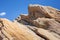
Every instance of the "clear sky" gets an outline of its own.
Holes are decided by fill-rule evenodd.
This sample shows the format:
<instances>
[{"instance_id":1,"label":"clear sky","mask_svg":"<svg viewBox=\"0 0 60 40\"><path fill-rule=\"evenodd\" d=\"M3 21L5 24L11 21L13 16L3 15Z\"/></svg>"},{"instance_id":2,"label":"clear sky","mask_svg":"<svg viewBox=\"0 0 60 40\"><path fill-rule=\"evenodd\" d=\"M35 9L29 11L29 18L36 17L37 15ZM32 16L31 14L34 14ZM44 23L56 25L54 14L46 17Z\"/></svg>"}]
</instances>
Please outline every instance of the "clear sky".
<instances>
[{"instance_id":1,"label":"clear sky","mask_svg":"<svg viewBox=\"0 0 60 40\"><path fill-rule=\"evenodd\" d=\"M6 18L12 20L13 20L21 14L27 14L28 12L28 5L31 4L38 4L42 5L51 6L55 8L60 9L60 0L0 0L0 18Z\"/></svg>"}]
</instances>

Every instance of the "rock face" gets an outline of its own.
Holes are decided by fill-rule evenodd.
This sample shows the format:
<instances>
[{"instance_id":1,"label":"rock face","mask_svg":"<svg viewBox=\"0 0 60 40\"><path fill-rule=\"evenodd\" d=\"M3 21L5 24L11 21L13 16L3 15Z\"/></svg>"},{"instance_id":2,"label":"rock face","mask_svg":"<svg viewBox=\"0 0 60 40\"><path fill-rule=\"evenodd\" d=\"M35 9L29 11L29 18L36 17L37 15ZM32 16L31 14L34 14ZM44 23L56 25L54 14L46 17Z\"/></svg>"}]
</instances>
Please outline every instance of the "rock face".
<instances>
[{"instance_id":1,"label":"rock face","mask_svg":"<svg viewBox=\"0 0 60 40\"><path fill-rule=\"evenodd\" d=\"M40 29L39 29L36 30L40 30L41 27L43 29L42 32L43 32L44 29L45 31L47 30L49 33L48 35L54 35L56 37L60 39L60 10L57 9L49 6L36 5L35 3L34 5L29 5L29 7L28 7L28 15L21 15L17 19L18 22L21 23L27 26L29 28L34 31L35 33L41 36L42 35L43 38L45 38L46 37L46 40L48 39L48 40L53 40L53 39L56 40L55 38L53 38L51 39L50 36L48 36L48 38L47 37L45 33L47 32L43 33L43 34L40 34L41 33L41 31L39 31L39 32L35 30L35 28L33 27L34 26ZM20 20L19 19L20 18ZM52 33L50 34L50 33ZM38 33L37 33L38 32ZM39 33L39 34L38 33ZM44 37L43 36L44 36Z\"/></svg>"},{"instance_id":2,"label":"rock face","mask_svg":"<svg viewBox=\"0 0 60 40\"><path fill-rule=\"evenodd\" d=\"M4 40L42 40L44 39L38 36L32 31L27 28L27 27L22 24L20 24L17 22L16 21L12 22L6 19L1 19L3 24L0 25L2 25L1 28L1 34L0 34L3 39ZM3 25L4 25L4 26L3 27Z\"/></svg>"},{"instance_id":3,"label":"rock face","mask_svg":"<svg viewBox=\"0 0 60 40\"><path fill-rule=\"evenodd\" d=\"M17 20L11 21L9 20L4 18L0 18L0 40L60 40L60 11L59 10L49 6L44 6L35 4L33 5L29 5L28 8L28 15L21 15L17 18L15 19Z\"/></svg>"}]
</instances>

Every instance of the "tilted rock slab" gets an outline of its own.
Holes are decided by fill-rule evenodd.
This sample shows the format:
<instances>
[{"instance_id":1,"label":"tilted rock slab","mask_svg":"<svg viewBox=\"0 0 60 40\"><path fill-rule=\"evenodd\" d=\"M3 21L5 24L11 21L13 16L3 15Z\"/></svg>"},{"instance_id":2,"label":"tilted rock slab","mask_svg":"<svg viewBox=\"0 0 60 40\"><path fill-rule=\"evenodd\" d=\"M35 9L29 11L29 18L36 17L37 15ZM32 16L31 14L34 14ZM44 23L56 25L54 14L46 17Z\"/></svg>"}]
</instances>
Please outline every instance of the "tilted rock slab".
<instances>
[{"instance_id":1,"label":"tilted rock slab","mask_svg":"<svg viewBox=\"0 0 60 40\"><path fill-rule=\"evenodd\" d=\"M56 21L54 19L48 19L48 18L38 18L38 19L34 20L36 22L35 25L39 25L37 27L40 27L52 31L60 35L60 23ZM36 24L36 23L38 23Z\"/></svg>"},{"instance_id":2,"label":"tilted rock slab","mask_svg":"<svg viewBox=\"0 0 60 40\"><path fill-rule=\"evenodd\" d=\"M0 25L1 27L1 31L0 29L1 33L0 36L1 36L3 40L44 40L44 39L38 36L32 31L25 26L21 24L19 24L19 23L15 21L13 22L6 19L0 19L0 21L2 21L3 25L2 23L3 26ZM2 22L0 22L0 23L1 23Z\"/></svg>"},{"instance_id":3,"label":"tilted rock slab","mask_svg":"<svg viewBox=\"0 0 60 40\"><path fill-rule=\"evenodd\" d=\"M34 5L30 5L28 6L28 15L21 15L16 19L18 23L18 22L21 23L27 26L26 26L37 34L39 36L44 38L46 38L45 40L59 40L60 39L60 10L57 9L49 6L42 6L42 5L37 5L37 4L36 5L34 4ZM40 30L35 32L35 29L33 28L34 25L36 28L40 28L36 30ZM47 33L47 34L44 34L44 33ZM50 34L51 36L49 36ZM53 39L50 39L53 38ZM32 27L30 28L30 27ZM37 33L37 32L39 32ZM42 28L42 29L41 29ZM38 34L39 33L39 34ZM48 34L48 35L47 35ZM42 35L42 36L41 35ZM56 38L56 39L55 39Z\"/></svg>"},{"instance_id":4,"label":"tilted rock slab","mask_svg":"<svg viewBox=\"0 0 60 40\"><path fill-rule=\"evenodd\" d=\"M37 5L29 5L28 9L29 13L29 17L32 18L36 19L37 18L41 17L52 18L60 22L60 10L57 9L49 6L45 6Z\"/></svg>"},{"instance_id":5,"label":"tilted rock slab","mask_svg":"<svg viewBox=\"0 0 60 40\"><path fill-rule=\"evenodd\" d=\"M38 28L33 26L28 26L28 28L35 32L35 33L46 40L60 40L60 36L55 33L42 28Z\"/></svg>"}]
</instances>

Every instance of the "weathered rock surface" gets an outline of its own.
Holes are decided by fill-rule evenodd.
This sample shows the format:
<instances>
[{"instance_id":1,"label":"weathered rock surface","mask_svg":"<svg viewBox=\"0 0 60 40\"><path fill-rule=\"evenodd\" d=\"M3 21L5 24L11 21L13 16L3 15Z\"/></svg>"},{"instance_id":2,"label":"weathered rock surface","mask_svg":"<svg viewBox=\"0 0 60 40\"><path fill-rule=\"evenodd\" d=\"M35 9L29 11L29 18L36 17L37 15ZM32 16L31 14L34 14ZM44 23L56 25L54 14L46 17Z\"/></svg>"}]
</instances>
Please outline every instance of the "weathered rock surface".
<instances>
[{"instance_id":1,"label":"weathered rock surface","mask_svg":"<svg viewBox=\"0 0 60 40\"><path fill-rule=\"evenodd\" d=\"M28 15L23 15L23 14L19 16L17 20L19 23L21 23L27 26L30 29L40 36L44 38L46 38L45 40L59 40L60 39L60 10L57 9L49 6L36 5L34 4L34 5L29 5L29 7L28 7ZM38 31L35 31L35 27L38 28L37 30L40 30L39 32ZM41 33L41 28L43 33ZM55 39L55 37L59 39ZM48 35L45 34L46 32ZM52 37L50 36L49 35L52 35ZM20 18L20 20L18 20ZM45 31L45 33L43 31ZM34 27L34 26L36 26ZM38 32L38 33L37 32ZM39 34L38 33L39 33ZM40 33L41 33L41 34ZM54 36L54 37L53 36ZM48 37L48 38L47 38Z\"/></svg>"},{"instance_id":2,"label":"weathered rock surface","mask_svg":"<svg viewBox=\"0 0 60 40\"><path fill-rule=\"evenodd\" d=\"M48 30L52 31L60 35L60 23L54 20L54 19L42 18L38 18L37 20L33 20L36 22L35 25L39 25L36 27L41 27ZM38 24L36 24L36 23L37 23Z\"/></svg>"},{"instance_id":3,"label":"weathered rock surface","mask_svg":"<svg viewBox=\"0 0 60 40\"><path fill-rule=\"evenodd\" d=\"M0 40L60 40L60 10L54 8L49 6L35 5L36 4L32 5L29 5L28 10L28 15L21 15L17 18L15 19L17 20L11 21L9 20L4 18L0 18Z\"/></svg>"},{"instance_id":4,"label":"weathered rock surface","mask_svg":"<svg viewBox=\"0 0 60 40\"><path fill-rule=\"evenodd\" d=\"M37 5L30 5L28 9L29 11L29 17L33 18L37 19L35 18L41 17L52 18L60 22L60 11L57 9L53 8L49 6L45 6Z\"/></svg>"},{"instance_id":5,"label":"weathered rock surface","mask_svg":"<svg viewBox=\"0 0 60 40\"><path fill-rule=\"evenodd\" d=\"M19 24L19 23L15 21L16 22L12 22L6 19L1 19L3 24L1 24L5 26L2 27L1 25L1 34L0 34L3 39L4 40L43 40L43 38L42 38L37 35L32 31L25 26L21 24Z\"/></svg>"}]
</instances>

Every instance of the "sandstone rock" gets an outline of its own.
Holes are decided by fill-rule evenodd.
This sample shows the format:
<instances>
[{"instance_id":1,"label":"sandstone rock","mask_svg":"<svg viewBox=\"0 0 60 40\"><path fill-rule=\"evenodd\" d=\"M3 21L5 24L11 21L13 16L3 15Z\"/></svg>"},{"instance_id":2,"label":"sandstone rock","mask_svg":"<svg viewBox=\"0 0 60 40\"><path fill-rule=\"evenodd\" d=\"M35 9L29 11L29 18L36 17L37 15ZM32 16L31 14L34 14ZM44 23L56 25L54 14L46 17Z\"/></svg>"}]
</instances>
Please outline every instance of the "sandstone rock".
<instances>
[{"instance_id":1,"label":"sandstone rock","mask_svg":"<svg viewBox=\"0 0 60 40\"><path fill-rule=\"evenodd\" d=\"M45 6L39 5L33 4L35 5L29 5L28 10L28 15L23 15L17 16L19 17L15 19L17 20L11 21L9 20L4 18L0 18L0 40L60 40L60 10L57 9L49 6Z\"/></svg>"},{"instance_id":2,"label":"sandstone rock","mask_svg":"<svg viewBox=\"0 0 60 40\"><path fill-rule=\"evenodd\" d=\"M26 18L22 19L27 22L28 25L33 25L39 28L43 28L54 32L60 35L60 26L59 28L60 24L60 23L59 23L53 19L43 18L39 18L35 20L32 20L28 18L24 19ZM26 23L25 22L25 24L26 24Z\"/></svg>"},{"instance_id":3,"label":"sandstone rock","mask_svg":"<svg viewBox=\"0 0 60 40\"><path fill-rule=\"evenodd\" d=\"M37 25L37 27L40 27L40 28L42 27L42 28L52 31L60 35L60 27L59 26L60 26L60 23L56 21L54 19L48 19L48 18L38 18L37 20L34 21L36 22L35 25ZM36 24L36 23L38 23Z\"/></svg>"},{"instance_id":4,"label":"sandstone rock","mask_svg":"<svg viewBox=\"0 0 60 40\"><path fill-rule=\"evenodd\" d=\"M40 26L39 24L37 25L37 23L38 22L34 22L34 20L36 20L38 18L45 18L54 19L59 22L60 22L60 17L59 19L60 15L60 11L58 9L48 6L36 5L29 5L28 10L28 15L20 15L20 17L16 19L18 20L17 21L24 24L30 24L31 25ZM20 18L22 19L19 20L19 18ZM36 24L36 25L34 24L36 23Z\"/></svg>"},{"instance_id":5,"label":"sandstone rock","mask_svg":"<svg viewBox=\"0 0 60 40\"><path fill-rule=\"evenodd\" d=\"M53 35L57 38L59 38L60 40L60 36L59 35L55 33L50 31L52 34Z\"/></svg>"},{"instance_id":6,"label":"sandstone rock","mask_svg":"<svg viewBox=\"0 0 60 40\"><path fill-rule=\"evenodd\" d=\"M42 28L40 28L28 26L28 28L35 32L37 34L41 37L45 39L46 40L60 40L60 36L56 34L55 33Z\"/></svg>"},{"instance_id":7,"label":"sandstone rock","mask_svg":"<svg viewBox=\"0 0 60 40\"><path fill-rule=\"evenodd\" d=\"M42 17L51 18L55 19L60 22L60 13L58 9L53 8L49 6L45 6L37 5L30 5L28 9L29 13L29 17L37 19L36 18Z\"/></svg>"},{"instance_id":8,"label":"sandstone rock","mask_svg":"<svg viewBox=\"0 0 60 40\"><path fill-rule=\"evenodd\" d=\"M39 28L40 29L36 29L36 32L47 40L60 40L60 39L57 38L52 35L49 31Z\"/></svg>"},{"instance_id":9,"label":"sandstone rock","mask_svg":"<svg viewBox=\"0 0 60 40\"><path fill-rule=\"evenodd\" d=\"M27 26L25 27L27 27L31 30L35 32L36 34L46 40L59 40L60 38L60 26L59 28L60 24L60 10L57 9L49 6L44 6L35 4L33 5L29 5L28 8L28 15L22 15L24 14L20 15L20 19L19 21L19 17L16 21L25 25ZM37 30L36 32L36 28L38 28ZM48 35L47 36L47 34L48 34ZM51 36L50 37L50 35L51 35ZM45 39L45 38L46 38L47 39Z\"/></svg>"},{"instance_id":10,"label":"sandstone rock","mask_svg":"<svg viewBox=\"0 0 60 40\"><path fill-rule=\"evenodd\" d=\"M36 35L34 32L28 29L26 26L23 25L18 23L18 22L12 22L6 19L1 19L2 20L4 26L2 27L1 32L3 34L3 36L0 37L3 37L3 40L17 40L18 39L18 40L43 40L44 39ZM5 37L3 37L4 35Z\"/></svg>"}]
</instances>

